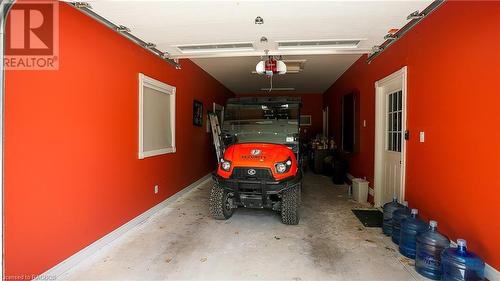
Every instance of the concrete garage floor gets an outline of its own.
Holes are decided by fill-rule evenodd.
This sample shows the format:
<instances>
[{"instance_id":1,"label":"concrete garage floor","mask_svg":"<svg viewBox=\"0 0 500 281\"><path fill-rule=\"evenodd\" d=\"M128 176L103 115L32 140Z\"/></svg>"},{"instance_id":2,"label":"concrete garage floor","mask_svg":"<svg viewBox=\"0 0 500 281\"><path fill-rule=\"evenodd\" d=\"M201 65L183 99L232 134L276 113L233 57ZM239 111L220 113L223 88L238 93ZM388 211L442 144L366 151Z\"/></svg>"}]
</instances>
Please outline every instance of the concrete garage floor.
<instances>
[{"instance_id":1,"label":"concrete garage floor","mask_svg":"<svg viewBox=\"0 0 500 281\"><path fill-rule=\"evenodd\" d=\"M367 207L346 199L346 186L334 186L328 177L305 173L300 225L290 226L281 224L279 214L268 210L237 209L232 218L226 221L217 221L209 217L207 201L211 181L206 182L187 193L145 222L114 241L60 277L64 280L197 280L203 279L212 280L411 280L423 279L412 269L413 262L399 254L390 239L381 234L381 228L365 228L352 213L350 209Z\"/></svg>"}]
</instances>

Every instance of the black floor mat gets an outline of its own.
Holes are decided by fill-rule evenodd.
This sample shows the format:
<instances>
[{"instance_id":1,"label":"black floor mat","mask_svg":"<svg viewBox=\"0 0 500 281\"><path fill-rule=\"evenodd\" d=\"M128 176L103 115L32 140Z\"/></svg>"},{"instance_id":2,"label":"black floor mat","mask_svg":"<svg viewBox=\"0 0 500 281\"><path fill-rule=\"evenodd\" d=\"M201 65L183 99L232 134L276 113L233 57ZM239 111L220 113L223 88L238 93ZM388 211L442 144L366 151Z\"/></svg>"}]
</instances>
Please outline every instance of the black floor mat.
<instances>
[{"instance_id":1,"label":"black floor mat","mask_svg":"<svg viewBox=\"0 0 500 281\"><path fill-rule=\"evenodd\" d=\"M365 227L382 227L383 221L383 214L381 211L377 210L363 210L353 209L352 211Z\"/></svg>"}]
</instances>

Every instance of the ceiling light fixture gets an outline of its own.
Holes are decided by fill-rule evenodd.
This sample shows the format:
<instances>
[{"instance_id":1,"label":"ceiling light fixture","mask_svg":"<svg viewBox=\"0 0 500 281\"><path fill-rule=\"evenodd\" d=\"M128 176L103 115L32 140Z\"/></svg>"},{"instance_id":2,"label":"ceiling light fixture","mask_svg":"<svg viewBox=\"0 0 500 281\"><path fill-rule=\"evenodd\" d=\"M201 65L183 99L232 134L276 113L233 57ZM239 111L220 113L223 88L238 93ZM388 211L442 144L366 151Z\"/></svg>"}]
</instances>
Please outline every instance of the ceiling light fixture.
<instances>
[{"instance_id":1,"label":"ceiling light fixture","mask_svg":"<svg viewBox=\"0 0 500 281\"><path fill-rule=\"evenodd\" d=\"M274 56L267 56L269 57L265 60L259 61L256 66L256 72L259 74L264 74L269 77L271 77L276 74L284 74L287 72L287 68L286 64L282 61L281 60L277 60Z\"/></svg>"},{"instance_id":2,"label":"ceiling light fixture","mask_svg":"<svg viewBox=\"0 0 500 281\"><path fill-rule=\"evenodd\" d=\"M255 18L255 24L261 25L264 24L264 21L262 17L258 16Z\"/></svg>"},{"instance_id":3,"label":"ceiling light fixture","mask_svg":"<svg viewBox=\"0 0 500 281\"><path fill-rule=\"evenodd\" d=\"M265 50L265 54L268 58L265 60L259 61L256 66L256 72L260 75L265 74L270 80L270 86L269 91L270 93L273 88L273 75L276 74L285 74L287 71L287 67L285 63L281 60L280 56L278 60L275 56L268 55L269 51L270 50Z\"/></svg>"},{"instance_id":4,"label":"ceiling light fixture","mask_svg":"<svg viewBox=\"0 0 500 281\"><path fill-rule=\"evenodd\" d=\"M301 59L297 60L282 60L285 64L287 69L286 70L286 74L297 74L302 73L302 72L304 69L306 60L304 59ZM258 74L256 70L254 70L250 73L254 74Z\"/></svg>"}]
</instances>

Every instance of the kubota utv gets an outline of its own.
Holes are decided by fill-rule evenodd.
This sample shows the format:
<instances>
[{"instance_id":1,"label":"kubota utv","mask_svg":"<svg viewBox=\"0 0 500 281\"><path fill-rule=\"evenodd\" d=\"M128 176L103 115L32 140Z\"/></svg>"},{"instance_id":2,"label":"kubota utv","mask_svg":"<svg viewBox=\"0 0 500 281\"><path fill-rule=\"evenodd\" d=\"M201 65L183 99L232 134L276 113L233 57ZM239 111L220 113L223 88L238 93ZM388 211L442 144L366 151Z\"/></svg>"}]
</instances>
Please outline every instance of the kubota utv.
<instances>
[{"instance_id":1,"label":"kubota utv","mask_svg":"<svg viewBox=\"0 0 500 281\"><path fill-rule=\"evenodd\" d=\"M301 102L300 98L275 97L271 98L234 98L229 100L224 110L221 134L224 151L220 158L217 170L213 175L214 183L210 191L209 206L211 214L214 218L223 220L231 217L235 209L239 207L254 208L268 208L281 213L281 219L284 224L295 225L299 223L299 210L301 198L302 175L299 148L299 127Z\"/></svg>"}]
</instances>

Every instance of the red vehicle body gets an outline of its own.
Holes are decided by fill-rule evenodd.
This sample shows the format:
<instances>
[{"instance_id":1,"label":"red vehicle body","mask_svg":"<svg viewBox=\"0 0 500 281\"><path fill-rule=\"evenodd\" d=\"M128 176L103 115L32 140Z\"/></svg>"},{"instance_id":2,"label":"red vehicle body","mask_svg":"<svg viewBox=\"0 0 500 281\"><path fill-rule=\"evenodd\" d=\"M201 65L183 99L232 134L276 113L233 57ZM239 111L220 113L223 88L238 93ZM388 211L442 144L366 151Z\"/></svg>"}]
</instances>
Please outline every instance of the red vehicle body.
<instances>
[{"instance_id":1,"label":"red vehicle body","mask_svg":"<svg viewBox=\"0 0 500 281\"><path fill-rule=\"evenodd\" d=\"M227 149L224 154L224 159L227 161L231 161L231 167L229 171L226 171L221 168L222 163L219 163L218 167L217 174L223 178L228 179L231 177L234 167L260 168L265 169L269 168L274 179L278 181L291 177L295 177L298 171L296 158L292 150L287 146L280 144L254 143L246 143L242 144L234 144ZM276 163L285 163L288 159L290 159L291 164L288 170L284 173L278 173L275 166ZM256 151L260 151L261 152L254 155Z\"/></svg>"}]
</instances>

